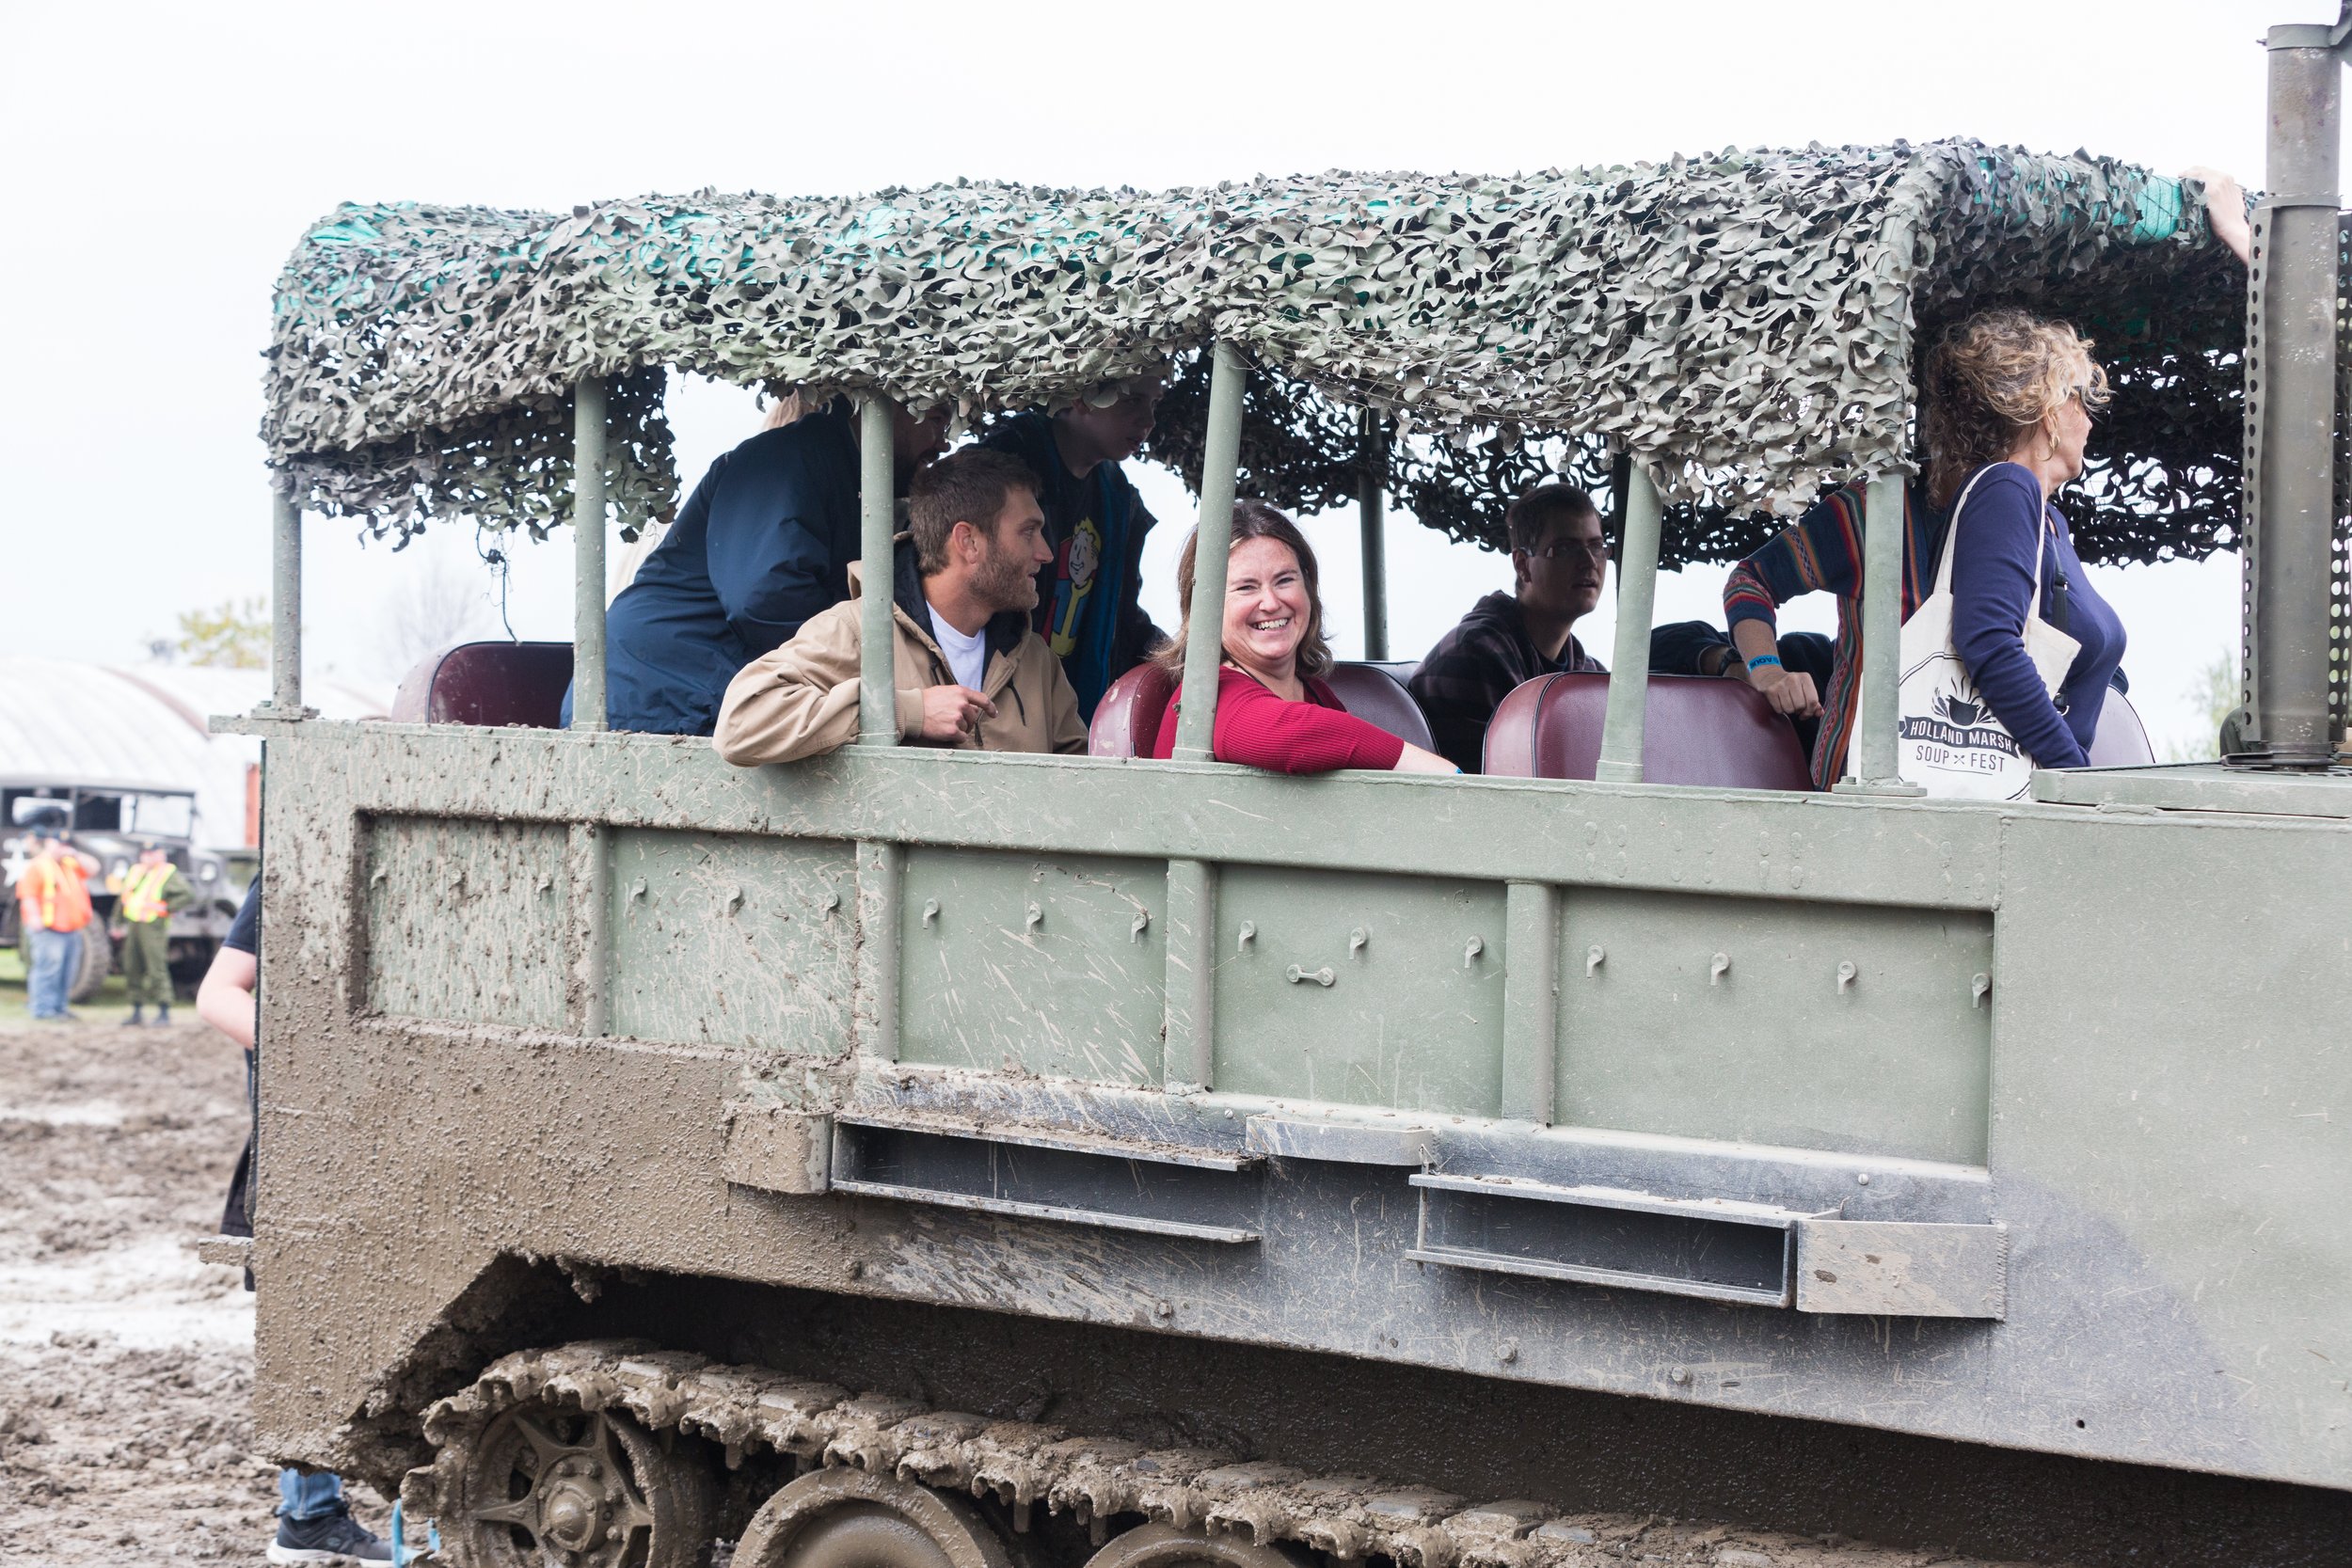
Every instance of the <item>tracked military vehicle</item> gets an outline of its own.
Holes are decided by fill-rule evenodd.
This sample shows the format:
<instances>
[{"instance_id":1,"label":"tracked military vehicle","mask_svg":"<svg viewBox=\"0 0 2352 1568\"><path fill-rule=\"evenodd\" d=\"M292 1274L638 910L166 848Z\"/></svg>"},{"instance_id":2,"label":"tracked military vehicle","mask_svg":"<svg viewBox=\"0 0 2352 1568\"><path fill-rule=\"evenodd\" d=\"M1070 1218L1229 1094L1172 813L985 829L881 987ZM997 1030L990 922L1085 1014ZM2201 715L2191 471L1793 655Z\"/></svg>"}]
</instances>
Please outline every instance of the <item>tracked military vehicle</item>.
<instances>
[{"instance_id":1,"label":"tracked military vehicle","mask_svg":"<svg viewBox=\"0 0 2352 1568\"><path fill-rule=\"evenodd\" d=\"M116 948L108 933L116 898L103 884L128 869L143 843L159 842L199 896L169 917L169 948L172 977L183 988L193 988L233 923L238 896L227 860L190 842L195 817L195 797L185 789L68 781L21 768L0 774L0 945L18 947L29 971L29 947L15 897L15 884L33 850L32 824L44 816L62 819L64 839L99 864L90 891L96 916L82 931L83 948L68 997L76 1004L92 999L118 966Z\"/></svg>"},{"instance_id":2,"label":"tracked military vehicle","mask_svg":"<svg viewBox=\"0 0 2352 1568\"><path fill-rule=\"evenodd\" d=\"M962 184L854 200L644 199L546 215L408 206L345 207L306 234L279 283L269 381L279 637L272 705L235 726L267 739L256 1422L268 1452L370 1478L462 1564L685 1565L727 1541L739 1565L1555 1564L1661 1553L1787 1560L1820 1531L2077 1561L2325 1561L2352 1522L2352 1147L2344 1134L2352 997L2352 783L2337 764L2345 689L2337 28L2273 33L2274 151L2250 273L2211 237L2201 190L2124 164L1965 144L1747 152L1508 179L1327 176L1145 196ZM867 634L863 741L819 761L739 770L702 742L603 728L603 550L675 494L659 404L665 367L850 397L861 406L869 558L890 538L890 405L1043 405L1174 361L1157 449L1199 484L1202 603L1217 605L1236 488L1295 506L1396 498L1458 536L1494 538L1501 499L1535 473L1579 473L1617 496L1620 630L1590 778L1275 777L1207 760L1211 702L1186 706L1174 761L986 754L895 745L884 636ZM1918 799L1894 766L1899 514L1918 342L1960 313L2010 300L2083 324L2119 384L2074 525L2095 560L2245 551L2247 702L2227 763L2043 772L2010 804ZM305 513L412 528L447 515L574 531L580 588L573 727L533 727L479 700L394 724L323 724L302 709L297 610ZM1671 780L1659 741L1680 709L1645 644L1659 562L1735 557L1830 483L1870 481L1866 696L1851 779L1827 794ZM1792 1532L1662 1534L1648 1513Z\"/></svg>"}]
</instances>

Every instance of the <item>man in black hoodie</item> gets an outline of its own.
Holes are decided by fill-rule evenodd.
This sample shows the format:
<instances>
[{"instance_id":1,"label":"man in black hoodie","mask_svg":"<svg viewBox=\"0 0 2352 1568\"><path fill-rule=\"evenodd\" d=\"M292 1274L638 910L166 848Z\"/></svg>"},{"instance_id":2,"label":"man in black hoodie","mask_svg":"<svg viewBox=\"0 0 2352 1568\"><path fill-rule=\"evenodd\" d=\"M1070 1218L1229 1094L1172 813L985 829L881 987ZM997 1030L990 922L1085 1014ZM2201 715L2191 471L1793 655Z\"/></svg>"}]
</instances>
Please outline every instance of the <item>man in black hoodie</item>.
<instances>
[{"instance_id":1,"label":"man in black hoodie","mask_svg":"<svg viewBox=\"0 0 2352 1568\"><path fill-rule=\"evenodd\" d=\"M1573 624L1597 607L1611 549L1597 509L1586 492L1563 483L1547 483L1515 499L1505 515L1516 590L1487 594L1432 648L1407 684L1429 721L1437 750L1470 774L1482 771L1484 736L1497 706L1514 687L1544 673L1603 671L1572 634Z\"/></svg>"}]
</instances>

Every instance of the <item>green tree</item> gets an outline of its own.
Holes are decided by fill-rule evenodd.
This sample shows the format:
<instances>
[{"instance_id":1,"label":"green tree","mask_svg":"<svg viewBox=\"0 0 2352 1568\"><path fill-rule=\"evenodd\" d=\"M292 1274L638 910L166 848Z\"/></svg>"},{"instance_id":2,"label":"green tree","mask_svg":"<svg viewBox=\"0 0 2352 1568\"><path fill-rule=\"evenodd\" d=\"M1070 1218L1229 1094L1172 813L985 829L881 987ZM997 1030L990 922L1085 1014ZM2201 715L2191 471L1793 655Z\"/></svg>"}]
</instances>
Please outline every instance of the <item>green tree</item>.
<instances>
[{"instance_id":1,"label":"green tree","mask_svg":"<svg viewBox=\"0 0 2352 1568\"><path fill-rule=\"evenodd\" d=\"M263 669L268 666L273 629L265 598L256 595L241 599L223 600L218 606L180 612L178 619L180 636L169 645L179 658L194 666L240 669Z\"/></svg>"},{"instance_id":2,"label":"green tree","mask_svg":"<svg viewBox=\"0 0 2352 1568\"><path fill-rule=\"evenodd\" d=\"M2222 721L2239 705L2241 680L2236 648L2230 647L2217 654L2185 695L2206 720L2201 734L2185 743L2176 741L2167 744L2165 761L2176 763L2217 760L2218 754L2218 734Z\"/></svg>"}]
</instances>

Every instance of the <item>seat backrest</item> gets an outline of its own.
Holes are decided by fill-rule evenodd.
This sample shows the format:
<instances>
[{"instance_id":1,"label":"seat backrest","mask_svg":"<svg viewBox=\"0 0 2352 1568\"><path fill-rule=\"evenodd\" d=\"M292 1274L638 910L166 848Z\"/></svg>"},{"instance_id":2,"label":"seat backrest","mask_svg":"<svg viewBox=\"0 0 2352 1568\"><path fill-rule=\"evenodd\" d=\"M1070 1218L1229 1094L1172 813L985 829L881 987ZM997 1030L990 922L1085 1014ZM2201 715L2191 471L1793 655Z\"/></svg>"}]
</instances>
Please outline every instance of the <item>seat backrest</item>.
<instances>
[{"instance_id":1,"label":"seat backrest","mask_svg":"<svg viewBox=\"0 0 2352 1568\"><path fill-rule=\"evenodd\" d=\"M1788 720L1773 713L1760 695L1741 682L1711 677L1652 675L1648 681L1644 752L1645 780L1656 784L1799 791L1812 788L1806 758ZM1559 673L1538 677L1513 689L1498 707L1487 732L1483 770L1491 776L1579 779L1596 777L1610 677L1600 673Z\"/></svg>"},{"instance_id":2,"label":"seat backrest","mask_svg":"<svg viewBox=\"0 0 2352 1568\"><path fill-rule=\"evenodd\" d=\"M1398 676L1380 664L1362 662L1338 662L1325 678L1348 712L1423 750L1434 750L1434 741L1423 712Z\"/></svg>"},{"instance_id":3,"label":"seat backrest","mask_svg":"<svg viewBox=\"0 0 2352 1568\"><path fill-rule=\"evenodd\" d=\"M467 641L452 645L421 660L401 683L390 716L394 722L560 728L562 702L573 673L573 648L569 642Z\"/></svg>"},{"instance_id":4,"label":"seat backrest","mask_svg":"<svg viewBox=\"0 0 2352 1568\"><path fill-rule=\"evenodd\" d=\"M2086 756L2090 767L2124 767L2151 765L2155 761L2152 745L2135 708L2122 692L2111 689L2105 695L2098 725Z\"/></svg>"},{"instance_id":5,"label":"seat backrest","mask_svg":"<svg viewBox=\"0 0 2352 1568\"><path fill-rule=\"evenodd\" d=\"M1127 672L1112 684L1098 704L1089 729L1089 755L1103 757L1136 757L1149 755L1156 738L1175 684L1172 675L1156 662L1148 661Z\"/></svg>"}]
</instances>

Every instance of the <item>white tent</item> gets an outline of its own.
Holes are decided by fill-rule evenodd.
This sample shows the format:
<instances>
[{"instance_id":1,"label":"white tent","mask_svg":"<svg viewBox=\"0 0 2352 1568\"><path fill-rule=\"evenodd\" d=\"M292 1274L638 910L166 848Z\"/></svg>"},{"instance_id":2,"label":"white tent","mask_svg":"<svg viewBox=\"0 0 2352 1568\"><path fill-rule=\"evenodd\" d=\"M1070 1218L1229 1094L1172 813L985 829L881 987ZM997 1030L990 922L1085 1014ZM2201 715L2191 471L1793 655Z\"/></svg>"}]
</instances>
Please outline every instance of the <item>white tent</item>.
<instances>
[{"instance_id":1,"label":"white tent","mask_svg":"<svg viewBox=\"0 0 2352 1568\"><path fill-rule=\"evenodd\" d=\"M248 712L270 694L267 672L154 664L111 667L29 656L0 656L0 778L8 782L107 785L193 791L196 797L195 842L201 847L227 851L249 846L247 804L262 753L259 740L207 733L208 715ZM305 679L304 700L330 719L355 720L388 717L390 694L337 682Z\"/></svg>"}]
</instances>

